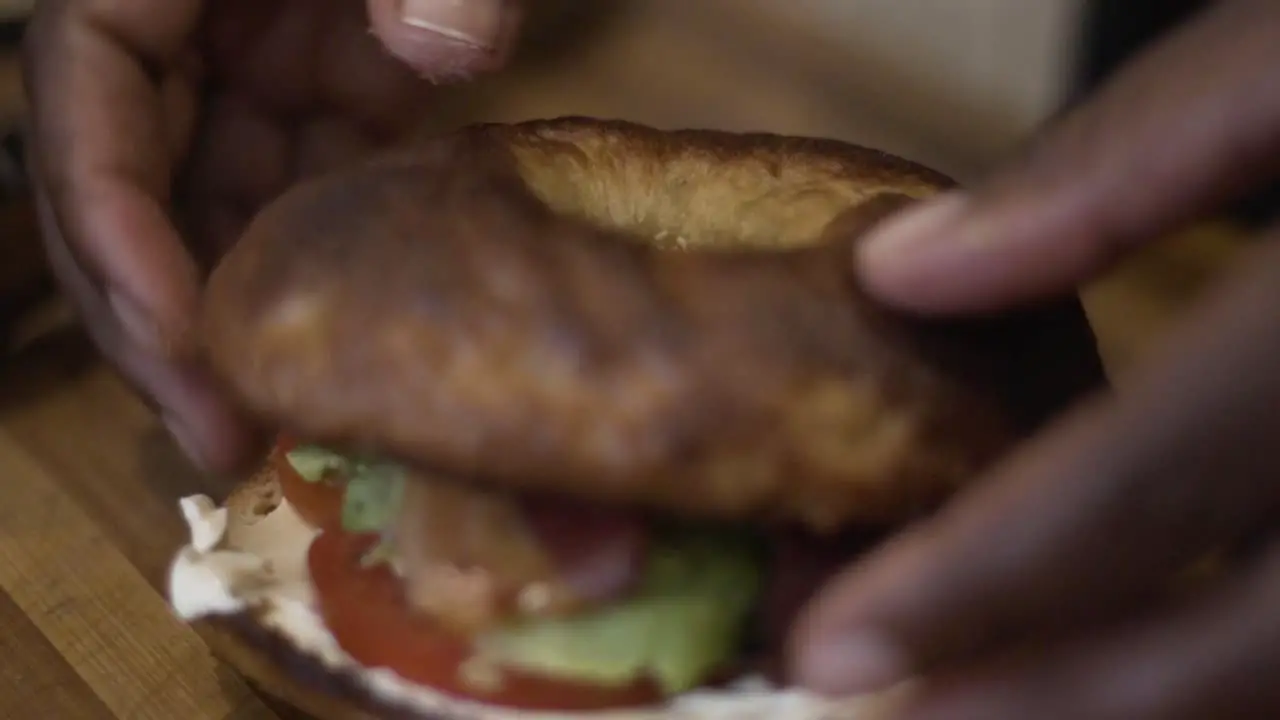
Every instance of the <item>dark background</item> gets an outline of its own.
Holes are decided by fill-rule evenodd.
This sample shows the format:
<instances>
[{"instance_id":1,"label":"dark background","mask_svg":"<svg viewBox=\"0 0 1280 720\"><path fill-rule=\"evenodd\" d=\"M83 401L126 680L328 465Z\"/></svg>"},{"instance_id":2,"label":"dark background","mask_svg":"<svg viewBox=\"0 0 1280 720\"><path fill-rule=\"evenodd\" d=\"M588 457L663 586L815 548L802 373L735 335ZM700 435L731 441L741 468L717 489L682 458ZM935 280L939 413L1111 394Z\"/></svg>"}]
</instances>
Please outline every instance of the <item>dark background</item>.
<instances>
[{"instance_id":1,"label":"dark background","mask_svg":"<svg viewBox=\"0 0 1280 720\"><path fill-rule=\"evenodd\" d=\"M1076 75L1071 101L1077 101L1109 76L1120 64L1165 32L1190 18L1207 7L1212 0L1087 0L1082 18ZM1280 218L1280 180L1268 188L1242 202L1231 215L1250 225L1267 224Z\"/></svg>"}]
</instances>

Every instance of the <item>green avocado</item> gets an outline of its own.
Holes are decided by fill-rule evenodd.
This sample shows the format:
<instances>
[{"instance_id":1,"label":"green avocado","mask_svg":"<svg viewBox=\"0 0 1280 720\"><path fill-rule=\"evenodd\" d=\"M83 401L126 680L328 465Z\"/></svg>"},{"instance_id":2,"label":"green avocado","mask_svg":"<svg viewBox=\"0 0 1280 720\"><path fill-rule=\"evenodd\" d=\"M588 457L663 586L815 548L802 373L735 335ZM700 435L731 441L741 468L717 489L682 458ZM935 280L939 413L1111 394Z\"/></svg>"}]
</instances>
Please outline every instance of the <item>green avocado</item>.
<instances>
[{"instance_id":1,"label":"green avocado","mask_svg":"<svg viewBox=\"0 0 1280 720\"><path fill-rule=\"evenodd\" d=\"M300 445L286 452L286 458L292 468L304 480L310 483L320 482L330 473L337 471L345 470L351 463L341 455L320 447L309 445Z\"/></svg>"},{"instance_id":2,"label":"green avocado","mask_svg":"<svg viewBox=\"0 0 1280 720\"><path fill-rule=\"evenodd\" d=\"M399 507L404 485L405 471L401 466L386 461L350 458L317 446L301 445L287 452L286 458L295 471L307 482L321 482L329 473L340 472L348 478L344 490L342 513L342 528L353 533L370 533L381 532L389 528Z\"/></svg>"},{"instance_id":3,"label":"green avocado","mask_svg":"<svg viewBox=\"0 0 1280 720\"><path fill-rule=\"evenodd\" d=\"M358 463L353 466L344 494L341 523L344 529L353 533L371 533L384 532L390 528L396 516L402 498L405 476L403 469L397 465L386 463Z\"/></svg>"},{"instance_id":4,"label":"green avocado","mask_svg":"<svg viewBox=\"0 0 1280 720\"><path fill-rule=\"evenodd\" d=\"M625 602L572 618L531 622L493 632L476 640L480 656L495 664L555 678L617 687L649 677L669 696L695 688L735 655L743 638L747 618L756 601L761 580L761 559L750 537L715 531L667 530L655 539L639 591Z\"/></svg>"}]
</instances>

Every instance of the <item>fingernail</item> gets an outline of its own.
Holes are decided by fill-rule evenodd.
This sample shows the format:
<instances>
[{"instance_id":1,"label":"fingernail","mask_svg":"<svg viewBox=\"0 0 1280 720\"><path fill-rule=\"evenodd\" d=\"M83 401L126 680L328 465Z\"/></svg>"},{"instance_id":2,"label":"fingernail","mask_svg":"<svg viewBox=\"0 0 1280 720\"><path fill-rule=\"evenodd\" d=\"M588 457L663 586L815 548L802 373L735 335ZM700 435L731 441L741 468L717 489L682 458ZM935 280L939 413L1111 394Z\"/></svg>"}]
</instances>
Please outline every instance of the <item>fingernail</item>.
<instances>
[{"instance_id":1,"label":"fingernail","mask_svg":"<svg viewBox=\"0 0 1280 720\"><path fill-rule=\"evenodd\" d=\"M798 677L805 686L822 693L832 695L846 695L881 690L905 679L909 670L905 655L896 645L885 639L869 633L851 636L835 637L816 643L804 653L797 671Z\"/></svg>"},{"instance_id":2,"label":"fingernail","mask_svg":"<svg viewBox=\"0 0 1280 720\"><path fill-rule=\"evenodd\" d=\"M146 311L129 297L116 291L108 291L107 299L114 315L129 338L136 344L151 352L159 352L165 349L158 326Z\"/></svg>"},{"instance_id":3,"label":"fingernail","mask_svg":"<svg viewBox=\"0 0 1280 720\"><path fill-rule=\"evenodd\" d=\"M494 48L500 29L501 3L490 0L401 0L400 11L401 22L410 27L434 33L450 39L486 49Z\"/></svg>"},{"instance_id":4,"label":"fingernail","mask_svg":"<svg viewBox=\"0 0 1280 720\"><path fill-rule=\"evenodd\" d=\"M185 456L199 468L204 469L208 467L207 459L195 433L191 431L188 425L177 416L167 412L162 415L162 422L168 432Z\"/></svg>"},{"instance_id":5,"label":"fingernail","mask_svg":"<svg viewBox=\"0 0 1280 720\"><path fill-rule=\"evenodd\" d=\"M857 247L857 261L864 270L873 274L895 272L902 267L930 261L932 255L954 252L969 242L960 223L968 208L967 196L956 192L929 201L886 220L873 230Z\"/></svg>"}]
</instances>

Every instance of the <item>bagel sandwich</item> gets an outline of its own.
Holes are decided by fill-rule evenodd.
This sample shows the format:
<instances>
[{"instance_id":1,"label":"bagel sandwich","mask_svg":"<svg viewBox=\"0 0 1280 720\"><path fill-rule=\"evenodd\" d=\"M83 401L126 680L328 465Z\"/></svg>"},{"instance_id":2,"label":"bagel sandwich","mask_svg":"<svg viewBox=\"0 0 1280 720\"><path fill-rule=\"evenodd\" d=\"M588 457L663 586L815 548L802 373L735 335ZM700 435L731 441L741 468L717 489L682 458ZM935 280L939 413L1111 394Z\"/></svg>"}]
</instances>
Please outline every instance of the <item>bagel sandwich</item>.
<instances>
[{"instance_id":1,"label":"bagel sandwich","mask_svg":"<svg viewBox=\"0 0 1280 720\"><path fill-rule=\"evenodd\" d=\"M169 592L173 607L246 675L321 718L390 717L490 720L567 717L651 720L872 718L891 697L819 698L789 687L778 663L780 638L809 595L830 572L887 533L927 514L1065 406L1104 381L1094 339L1076 298L988 317L944 321L906 316L872 302L857 284L851 250L865 230L896 210L954 185L938 172L884 153L831 140L700 130L666 131L620 121L564 118L466 127L298 186L261 211L212 273L203 298L201 328L211 368L230 393L279 438L263 468L220 505L201 495L181 501L193 536L171 565Z\"/></svg>"}]
</instances>

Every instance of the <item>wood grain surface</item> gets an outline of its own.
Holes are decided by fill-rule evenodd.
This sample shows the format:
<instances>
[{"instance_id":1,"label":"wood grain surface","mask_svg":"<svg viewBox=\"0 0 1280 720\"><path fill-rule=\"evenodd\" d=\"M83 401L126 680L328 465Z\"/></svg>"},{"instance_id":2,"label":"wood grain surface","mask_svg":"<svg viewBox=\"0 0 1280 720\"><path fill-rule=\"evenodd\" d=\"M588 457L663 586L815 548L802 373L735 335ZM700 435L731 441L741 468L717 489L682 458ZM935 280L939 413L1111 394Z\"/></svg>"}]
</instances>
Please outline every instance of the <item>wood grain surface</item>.
<instances>
[{"instance_id":1,"label":"wood grain surface","mask_svg":"<svg viewBox=\"0 0 1280 720\"><path fill-rule=\"evenodd\" d=\"M193 471L159 432L152 417L113 376L95 362L83 336L75 327L60 327L38 339L5 365L0 388L0 618L6 651L0 658L0 675L8 687L0 695L0 718L63 717L55 708L74 705L76 718L268 718L277 716L229 670L219 665L195 633L172 617L162 595L166 565L184 537L175 503L178 496L198 491L220 496L226 488Z\"/></svg>"},{"instance_id":2,"label":"wood grain surface","mask_svg":"<svg viewBox=\"0 0 1280 720\"><path fill-rule=\"evenodd\" d=\"M101 362L57 299L14 331L0 360L0 719L172 720L302 718L302 714L271 702L213 656L197 634L171 616L162 595L167 563L186 536L177 509L178 497L197 492L223 497L230 482L197 474L178 454L149 412ZM904 137L857 110L856 97L833 103L832 93L812 93L795 80L805 74L779 61L776 52L756 58L750 50L714 46L717 28L687 20L673 3L652 2L585 45L573 61L541 72L520 72L444 96L438 123L470 118L503 119L573 113L622 116L663 125L705 125L729 128L766 127L780 131L849 137L897 151L938 146L932 140ZM1203 288L1234 257L1234 239L1217 231L1195 233L1137 259L1087 292L1088 304L1111 370L1120 377L1146 354ZM0 265L35 246L31 230L0 225ZM941 166L965 153L941 153L915 157ZM635 58L661 59L655 66Z\"/></svg>"}]
</instances>

